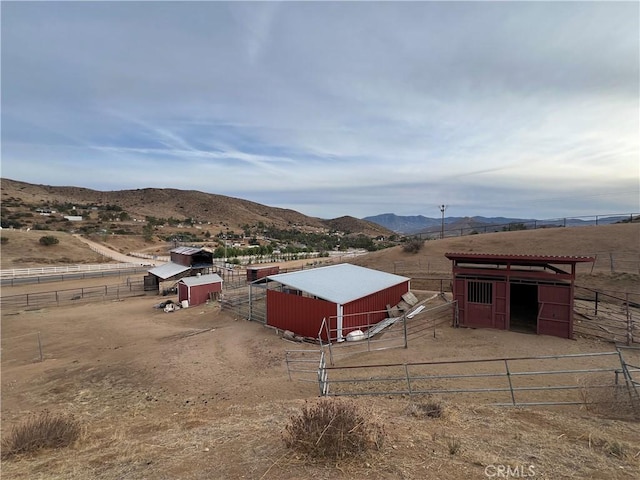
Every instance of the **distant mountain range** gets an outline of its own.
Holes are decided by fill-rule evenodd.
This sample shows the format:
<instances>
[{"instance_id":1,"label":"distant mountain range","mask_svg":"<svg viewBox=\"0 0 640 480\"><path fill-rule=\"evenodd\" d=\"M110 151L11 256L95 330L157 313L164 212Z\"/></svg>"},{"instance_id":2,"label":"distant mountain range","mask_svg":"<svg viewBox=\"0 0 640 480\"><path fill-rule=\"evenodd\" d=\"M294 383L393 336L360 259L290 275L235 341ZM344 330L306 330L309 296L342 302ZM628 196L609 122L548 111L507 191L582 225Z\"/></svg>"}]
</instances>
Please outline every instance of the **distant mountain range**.
<instances>
[{"instance_id":1,"label":"distant mountain range","mask_svg":"<svg viewBox=\"0 0 640 480\"><path fill-rule=\"evenodd\" d=\"M480 233L503 230L540 228L556 226L583 226L599 224L603 225L628 220L629 216L614 216L598 217L597 222L595 217L556 219L549 220L543 219L473 216L475 217L444 217L444 231L458 231L463 230L463 234L468 234L474 230ZM421 215L413 216L401 216L389 213L365 217L364 220L375 223L397 233L408 235L436 233L441 231L442 225L442 218L425 217Z\"/></svg>"}]
</instances>

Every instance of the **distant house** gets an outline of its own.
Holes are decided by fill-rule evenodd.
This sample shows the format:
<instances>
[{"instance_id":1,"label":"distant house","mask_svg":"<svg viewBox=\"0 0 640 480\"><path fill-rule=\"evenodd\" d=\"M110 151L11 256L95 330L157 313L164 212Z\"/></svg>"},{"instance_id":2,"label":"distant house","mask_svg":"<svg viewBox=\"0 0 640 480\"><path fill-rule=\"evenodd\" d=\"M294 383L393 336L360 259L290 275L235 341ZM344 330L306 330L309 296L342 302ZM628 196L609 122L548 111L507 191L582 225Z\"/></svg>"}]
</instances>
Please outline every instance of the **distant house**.
<instances>
[{"instance_id":1,"label":"distant house","mask_svg":"<svg viewBox=\"0 0 640 480\"><path fill-rule=\"evenodd\" d=\"M178 295L178 301L182 302L187 299L189 306L204 304L211 299L217 298L222 290L222 285L223 281L221 277L216 274L209 274L205 275L201 275L185 277L178 281L177 285Z\"/></svg>"},{"instance_id":2,"label":"distant house","mask_svg":"<svg viewBox=\"0 0 640 480\"><path fill-rule=\"evenodd\" d=\"M83 217L81 216L67 215L63 218L69 221L75 222L82 221L83 219Z\"/></svg>"}]
</instances>

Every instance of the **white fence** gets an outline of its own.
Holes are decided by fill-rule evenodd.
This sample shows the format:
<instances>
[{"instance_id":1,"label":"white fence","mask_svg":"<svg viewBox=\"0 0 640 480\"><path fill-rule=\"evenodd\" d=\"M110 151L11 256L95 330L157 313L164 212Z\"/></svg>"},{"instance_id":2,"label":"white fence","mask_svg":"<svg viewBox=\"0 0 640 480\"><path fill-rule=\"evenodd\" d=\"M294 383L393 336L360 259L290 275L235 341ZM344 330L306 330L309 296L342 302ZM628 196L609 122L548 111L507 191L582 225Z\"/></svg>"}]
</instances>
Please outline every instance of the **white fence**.
<instances>
[{"instance_id":1,"label":"white fence","mask_svg":"<svg viewBox=\"0 0 640 480\"><path fill-rule=\"evenodd\" d=\"M40 267L13 269L0 270L0 278L17 278L42 275L53 275L67 273L75 273L94 272L120 270L132 269L141 267L140 263L123 263L113 264L98 264L76 265L62 266Z\"/></svg>"}]
</instances>

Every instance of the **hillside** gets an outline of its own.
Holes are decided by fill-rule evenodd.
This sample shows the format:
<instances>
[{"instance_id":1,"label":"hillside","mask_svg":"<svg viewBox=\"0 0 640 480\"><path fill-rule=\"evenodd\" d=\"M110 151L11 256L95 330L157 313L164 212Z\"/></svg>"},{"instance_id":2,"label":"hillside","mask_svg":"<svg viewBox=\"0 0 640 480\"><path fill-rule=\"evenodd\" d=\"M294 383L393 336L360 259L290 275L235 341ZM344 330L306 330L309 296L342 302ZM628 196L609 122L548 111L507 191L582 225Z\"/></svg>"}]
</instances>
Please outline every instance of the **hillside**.
<instances>
[{"instance_id":1,"label":"hillside","mask_svg":"<svg viewBox=\"0 0 640 480\"><path fill-rule=\"evenodd\" d=\"M88 215L97 221L101 209L95 207L108 207L118 213L126 212L129 221L117 220L117 224L138 234L139 227L134 220L143 220L147 217L182 220L191 219L206 226L213 233L226 229L242 231L245 226L267 225L282 229L295 228L303 231L320 232L335 228L333 222L307 216L294 210L272 207L237 198L189 190L148 188L132 190L110 191L97 191L81 187L37 185L3 178L1 180L3 219L15 219L29 227L38 222L51 224L52 231L63 225L62 215ZM392 233L382 227L353 218L348 225L350 232L374 236ZM56 214L44 219L33 213L36 209L46 207L58 210Z\"/></svg>"},{"instance_id":2,"label":"hillside","mask_svg":"<svg viewBox=\"0 0 640 480\"><path fill-rule=\"evenodd\" d=\"M451 262L444 256L446 252L467 253L492 253L538 255L573 255L594 256L596 260L595 264L584 264L578 267L578 278L582 283L587 282L594 287L640 293L640 223L582 227L558 228L491 233L427 241L418 253L406 253L401 246L370 253L355 260L357 264L410 277L447 276L451 274Z\"/></svg>"}]
</instances>

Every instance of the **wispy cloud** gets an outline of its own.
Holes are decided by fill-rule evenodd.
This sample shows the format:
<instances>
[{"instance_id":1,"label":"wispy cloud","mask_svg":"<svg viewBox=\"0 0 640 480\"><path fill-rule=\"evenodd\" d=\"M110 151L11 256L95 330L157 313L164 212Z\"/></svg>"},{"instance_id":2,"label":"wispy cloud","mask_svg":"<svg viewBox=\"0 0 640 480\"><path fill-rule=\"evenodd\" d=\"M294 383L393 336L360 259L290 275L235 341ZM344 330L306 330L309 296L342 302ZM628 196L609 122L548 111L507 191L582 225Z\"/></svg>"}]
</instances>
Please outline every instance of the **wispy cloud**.
<instances>
[{"instance_id":1,"label":"wispy cloud","mask_svg":"<svg viewBox=\"0 0 640 480\"><path fill-rule=\"evenodd\" d=\"M640 110L639 4L630 2L260 2L256 4L225 2L85 2L53 3L10 2L2 5L2 176L47 184L73 184L99 189L155 187L189 188L244 198L321 217L374 215L378 213L429 214L438 203L452 204L451 213L550 217L584 211L639 210Z\"/></svg>"}]
</instances>

